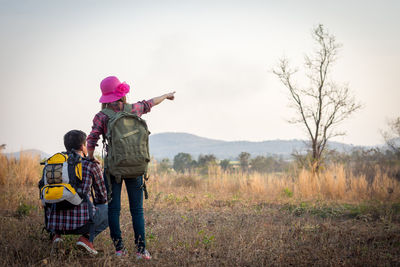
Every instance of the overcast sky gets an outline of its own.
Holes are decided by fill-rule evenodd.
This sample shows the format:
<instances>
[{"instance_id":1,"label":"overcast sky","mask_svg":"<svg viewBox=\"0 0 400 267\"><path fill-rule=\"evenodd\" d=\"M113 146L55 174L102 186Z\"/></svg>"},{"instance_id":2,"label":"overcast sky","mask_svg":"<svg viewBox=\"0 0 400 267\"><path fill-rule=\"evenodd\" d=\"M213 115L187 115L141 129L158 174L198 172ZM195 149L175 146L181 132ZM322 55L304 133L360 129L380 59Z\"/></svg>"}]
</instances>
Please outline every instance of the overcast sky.
<instances>
[{"instance_id":1,"label":"overcast sky","mask_svg":"<svg viewBox=\"0 0 400 267\"><path fill-rule=\"evenodd\" d=\"M313 51L314 45L311 36L311 29L321 23L333 34L342 45L338 60L333 67L332 79L340 83L348 82L357 99L365 107L338 128L347 132L346 136L334 140L357 145L375 145L383 143L380 131L386 129L387 121L400 115L400 92L398 84L400 65L400 1L254 1L250 0L242 1L108 1L82 0L76 1L0 0L0 73L1 77L0 106L0 143L7 144L7 152L35 148L50 154L63 149L62 137L69 129L81 129L89 134L94 114L99 111L100 82L105 76L114 75L131 85L130 102L149 99L175 89L177 100L164 102L144 116L152 133L169 132L186 132L213 139L257 141L279 139L303 139L307 137L301 126L286 123L294 115L288 104L288 93L271 71L285 54L294 64L302 68L304 55Z\"/></svg>"}]
</instances>

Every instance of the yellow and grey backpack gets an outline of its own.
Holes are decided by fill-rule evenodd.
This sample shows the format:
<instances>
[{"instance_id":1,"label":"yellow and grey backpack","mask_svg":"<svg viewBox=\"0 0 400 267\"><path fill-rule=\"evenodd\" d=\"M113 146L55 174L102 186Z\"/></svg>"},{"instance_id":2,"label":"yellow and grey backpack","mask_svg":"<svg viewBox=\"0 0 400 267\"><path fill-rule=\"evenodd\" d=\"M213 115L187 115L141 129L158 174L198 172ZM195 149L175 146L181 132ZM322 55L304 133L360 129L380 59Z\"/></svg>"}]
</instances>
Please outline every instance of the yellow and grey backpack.
<instances>
[{"instance_id":1,"label":"yellow and grey backpack","mask_svg":"<svg viewBox=\"0 0 400 267\"><path fill-rule=\"evenodd\" d=\"M82 178L82 158L75 153L67 153L64 152L60 153L56 153L45 161L43 171L42 178L39 183L40 197L43 204L48 207L52 206L54 203L56 209L69 209L82 203L83 199L81 190Z\"/></svg>"}]
</instances>

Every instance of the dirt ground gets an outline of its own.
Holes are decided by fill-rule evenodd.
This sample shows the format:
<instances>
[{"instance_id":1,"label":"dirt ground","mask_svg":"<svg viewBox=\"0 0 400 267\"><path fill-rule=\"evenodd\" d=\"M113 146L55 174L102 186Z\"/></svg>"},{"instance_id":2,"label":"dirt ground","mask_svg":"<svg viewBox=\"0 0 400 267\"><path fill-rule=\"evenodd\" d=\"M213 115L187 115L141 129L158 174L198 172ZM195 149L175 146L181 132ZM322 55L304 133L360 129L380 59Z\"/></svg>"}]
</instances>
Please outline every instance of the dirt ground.
<instances>
[{"instance_id":1,"label":"dirt ground","mask_svg":"<svg viewBox=\"0 0 400 267\"><path fill-rule=\"evenodd\" d=\"M133 232L127 201L124 201L121 217L121 227L130 255L123 258L115 257L108 230L99 235L94 244L101 253L95 257L90 257L77 249L75 243L78 236L65 236L63 244L59 249L53 248L43 227L43 215L33 192L31 197L21 197L20 204L1 206L0 219L0 266L133 266L137 265L152 266L325 266L400 266L400 206L396 204L370 203L361 205L331 204L311 202L287 203L249 202L244 198L216 199L205 196L202 202L193 200L198 196L190 195L184 197L168 194L153 194L145 203L146 233L147 247L153 258L149 261L139 261L134 257Z\"/></svg>"}]
</instances>

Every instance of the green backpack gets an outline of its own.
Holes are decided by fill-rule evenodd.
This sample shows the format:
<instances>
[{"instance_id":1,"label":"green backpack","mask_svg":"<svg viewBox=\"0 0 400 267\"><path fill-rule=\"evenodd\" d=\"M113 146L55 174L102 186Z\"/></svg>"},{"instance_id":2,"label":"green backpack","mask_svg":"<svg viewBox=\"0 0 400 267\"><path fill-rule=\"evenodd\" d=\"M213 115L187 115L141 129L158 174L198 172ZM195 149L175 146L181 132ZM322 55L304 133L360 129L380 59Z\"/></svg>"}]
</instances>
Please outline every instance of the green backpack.
<instances>
[{"instance_id":1,"label":"green backpack","mask_svg":"<svg viewBox=\"0 0 400 267\"><path fill-rule=\"evenodd\" d=\"M132 104L124 104L124 111L116 112L108 108L103 109L101 112L109 117L107 128L107 132L105 138L107 150L106 156L104 160L104 165L106 172L114 176L117 182L121 182L121 178L136 178L142 175L146 176L149 160L150 162L149 145L148 138L150 133L145 121L136 115L131 113L132 108Z\"/></svg>"}]
</instances>

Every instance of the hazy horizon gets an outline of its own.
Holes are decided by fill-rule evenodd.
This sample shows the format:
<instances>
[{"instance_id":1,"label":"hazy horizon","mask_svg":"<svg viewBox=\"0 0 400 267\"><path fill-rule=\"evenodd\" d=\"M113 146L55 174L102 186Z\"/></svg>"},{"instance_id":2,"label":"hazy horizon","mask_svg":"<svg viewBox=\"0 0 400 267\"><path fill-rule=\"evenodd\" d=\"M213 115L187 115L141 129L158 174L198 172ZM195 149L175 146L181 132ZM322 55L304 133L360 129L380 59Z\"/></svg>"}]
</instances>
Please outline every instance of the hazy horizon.
<instances>
[{"instance_id":1,"label":"hazy horizon","mask_svg":"<svg viewBox=\"0 0 400 267\"><path fill-rule=\"evenodd\" d=\"M152 136L156 135L173 134L185 134L192 135L196 137L208 139L213 141L234 142L251 142L257 143L273 141L295 141L306 142L309 140L303 139L296 139L298 138L290 139L281 139L277 138L277 139L262 140L258 141L244 140L238 139L240 140L226 140L211 138L190 133L184 132L164 132L160 133L156 133L149 135ZM50 155L54 153L42 150L38 148L23 148L17 151L8 151L5 153L10 154L18 153L22 151L38 150L45 153ZM344 143L343 144L356 147L370 147L372 146L360 146L352 144ZM100 155L102 146L101 144L99 145L100 149L96 150L96 153ZM384 145L385 144L377 144L377 145L371 147L377 147ZM342 142L335 141L333 140L329 142L339 143L343 143ZM64 151L66 149L60 149ZM242 151L245 152L249 152L247 151ZM151 154L152 150L150 150ZM182 151L180 152L184 152L186 151Z\"/></svg>"},{"instance_id":2,"label":"hazy horizon","mask_svg":"<svg viewBox=\"0 0 400 267\"><path fill-rule=\"evenodd\" d=\"M357 100L365 107L339 126L348 135L331 140L348 144L371 146L384 144L381 131L387 129L387 121L400 115L400 92L397 79L400 59L400 20L398 16L400 1L342 1L328 2L312 0L303 2L279 1L147 1L58 1L0 0L0 70L2 81L0 92L0 119L1 125L0 144L7 144L6 152L14 152L23 149L39 149L47 153L52 153L63 149L62 137L69 129L80 129L89 134L94 115L99 111L100 82L105 76L114 75L131 85L130 103L150 98L175 90L177 100L164 102L142 117L148 122L151 133L174 132L185 132L208 138L228 141L239 140L249 141L307 139L302 126L287 123L294 113L289 107L287 91L271 71L285 54L295 66L302 67L304 54L313 52L314 47L311 35L312 28L321 23L342 43L338 59L332 69L332 79L339 83L348 83Z\"/></svg>"}]
</instances>

